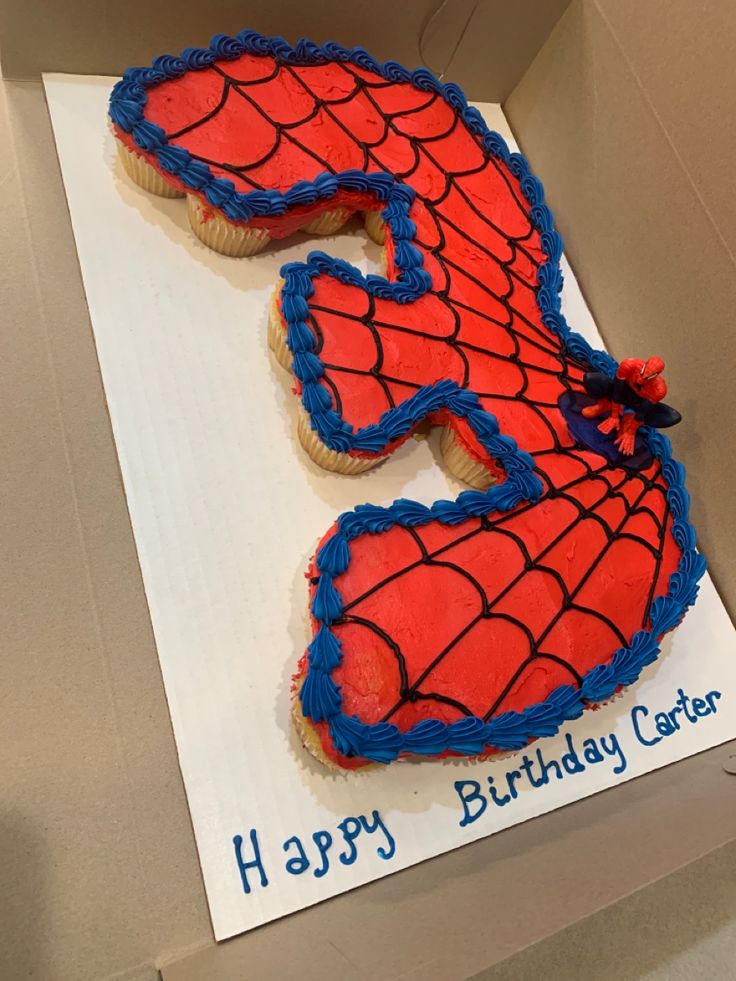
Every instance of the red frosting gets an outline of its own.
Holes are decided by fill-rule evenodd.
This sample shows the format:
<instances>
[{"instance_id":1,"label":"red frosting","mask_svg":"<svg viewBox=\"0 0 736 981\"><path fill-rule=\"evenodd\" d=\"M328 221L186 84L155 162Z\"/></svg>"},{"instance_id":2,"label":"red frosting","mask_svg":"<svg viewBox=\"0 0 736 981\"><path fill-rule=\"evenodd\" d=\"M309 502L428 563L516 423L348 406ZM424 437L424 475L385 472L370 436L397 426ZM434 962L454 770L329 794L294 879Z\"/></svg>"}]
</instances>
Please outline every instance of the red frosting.
<instances>
[{"instance_id":1,"label":"red frosting","mask_svg":"<svg viewBox=\"0 0 736 981\"><path fill-rule=\"evenodd\" d=\"M639 630L648 626L646 614L653 596L663 595L679 560L665 498L666 484L658 472L649 490L636 477L626 480L624 472L607 469L601 458L580 450L577 455L603 473L593 480L570 458L544 458L543 466L554 472L565 494L493 519L483 531L481 518L450 527L436 523L412 531L399 527L350 542L351 560L347 572L333 580L343 600L347 622L332 627L345 653L332 678L341 686L344 712L369 724L388 719L404 731L427 717L451 723L469 712L482 718L543 701L556 687L577 683L581 675L607 660ZM345 767L366 763L343 758L334 747L327 724L317 725L326 755ZM407 677L403 692L398 659L386 637L402 651ZM574 596L574 604L566 611L562 585ZM537 563L528 569L519 540ZM663 543L659 561L646 543ZM579 502L591 515L581 520L573 501ZM609 537L602 523L622 531ZM485 602L492 615L481 616ZM627 519L626 504L636 508Z\"/></svg>"},{"instance_id":2,"label":"red frosting","mask_svg":"<svg viewBox=\"0 0 736 981\"><path fill-rule=\"evenodd\" d=\"M565 391L580 392L586 366L566 354L558 337L542 323L537 298L538 270L547 258L518 181L502 162L488 154L441 97L342 63L297 67L276 64L272 58L246 55L150 88L145 115L218 174L233 181L237 190L284 189L328 170L388 171L418 192L410 213L433 285L431 292L407 305L377 298L324 274L315 278L309 313L334 406L355 429L374 422L426 385L448 378L478 394L484 407L498 418L500 429L534 457L546 493L537 505L521 505L513 512L446 526L436 522L413 532L399 527L353 540L349 568L334 581L345 605L345 617L332 628L342 643L343 661L333 674L342 691L343 711L369 724L388 719L404 731L426 717L452 722L469 713L483 718L543 701L557 686L572 684L647 627L651 600L663 594L681 555L671 536L665 479L656 460L645 473L631 473L576 445L556 404ZM336 199L279 218L254 221L277 236L291 233L310 215L342 205L362 210L381 206L365 196L341 193ZM469 455L495 467L466 422L439 412L430 421L451 426ZM335 749L326 723L317 723L326 755L347 768L366 761L343 758ZM390 234L387 241L388 279L396 279Z\"/></svg>"}]
</instances>

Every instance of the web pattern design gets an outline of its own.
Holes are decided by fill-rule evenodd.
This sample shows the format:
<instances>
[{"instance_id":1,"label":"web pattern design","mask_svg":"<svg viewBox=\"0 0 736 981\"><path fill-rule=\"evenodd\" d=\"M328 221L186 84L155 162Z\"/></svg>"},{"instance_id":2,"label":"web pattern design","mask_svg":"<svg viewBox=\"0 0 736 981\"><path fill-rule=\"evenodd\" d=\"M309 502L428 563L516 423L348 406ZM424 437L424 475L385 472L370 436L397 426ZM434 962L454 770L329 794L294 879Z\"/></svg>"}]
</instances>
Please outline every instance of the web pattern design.
<instances>
[{"instance_id":1,"label":"web pattern design","mask_svg":"<svg viewBox=\"0 0 736 981\"><path fill-rule=\"evenodd\" d=\"M302 402L323 442L335 450L361 455L388 455L425 419L447 427L501 480L486 492L470 491L428 507L402 499L387 509L366 505L342 516L320 547L311 573L311 609L316 630L306 658L301 695L303 711L342 756L388 762L404 751L429 755L515 748L555 731L589 704L609 697L657 656L659 637L677 624L694 597L704 563L696 552L681 465L672 460L668 440L650 431L651 467L640 472L612 465L572 440L557 405L561 394L582 389L583 373L592 368L613 372L616 363L569 330L559 309L561 243L538 181L452 86L443 86L427 72L377 64L364 52L288 45L247 33L157 64L146 75L125 75L116 122L186 188L195 188L233 220L262 220L321 201L381 211L387 227L387 277L368 276L320 252L284 269L281 309ZM196 68L197 98L181 98L177 124L164 131L156 122L160 101L170 99ZM131 86L148 89L145 122L130 116ZM229 134L227 160L214 153L223 132Z\"/></svg>"}]
</instances>

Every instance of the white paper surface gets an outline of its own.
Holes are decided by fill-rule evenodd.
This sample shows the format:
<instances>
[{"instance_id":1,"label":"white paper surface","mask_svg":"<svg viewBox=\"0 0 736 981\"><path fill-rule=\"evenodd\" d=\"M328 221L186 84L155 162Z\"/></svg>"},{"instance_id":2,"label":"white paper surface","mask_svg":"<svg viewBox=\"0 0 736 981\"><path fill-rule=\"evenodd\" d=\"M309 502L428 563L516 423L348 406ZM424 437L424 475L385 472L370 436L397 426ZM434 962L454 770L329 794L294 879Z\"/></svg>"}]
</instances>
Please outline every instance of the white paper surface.
<instances>
[{"instance_id":1,"label":"white paper surface","mask_svg":"<svg viewBox=\"0 0 736 981\"><path fill-rule=\"evenodd\" d=\"M296 405L288 378L266 349L267 308L283 262L304 259L315 241L302 235L263 255L241 260L220 257L201 244L189 230L184 201L154 198L132 184L121 171L106 124L106 103L113 78L46 75L45 83L120 462L216 937L222 939L735 737L736 660L733 628L708 577L696 606L666 643L663 655L622 698L566 727L558 737L535 744L546 762L563 760L569 734L585 772L548 771L548 783L535 789L521 771L512 798L506 774L519 768L522 754L493 763L437 762L402 764L348 776L329 773L303 750L290 722L290 679L307 641L305 572L309 555L337 514L362 502L387 504L400 495L428 503L463 490L441 468L437 439L410 441L383 466L357 479L321 472L300 449L295 432ZM680 689L693 699L714 691L712 712L691 723L680 713L681 727L651 746L638 741L631 719L634 706L644 705L651 714L636 713L644 739L655 742L654 713L673 709ZM321 241L318 246L369 271L378 271L380 251L357 226L355 232ZM565 261L563 307L568 321L597 347L603 344ZM383 829L357 834L355 860L338 826L346 817L370 816L377 810L395 845L394 855ZM253 858L250 831L255 828L266 887L255 867L246 871L250 893L245 893L232 839L242 835L244 860ZM476 780L482 792L466 805L476 820L460 826L465 811L454 783ZM479 105L488 123L514 143L498 105ZM324 830L334 838L323 862L313 835ZM311 865L297 875L304 862L284 866L300 854L297 836ZM489 797L490 776L499 802Z\"/></svg>"}]
</instances>

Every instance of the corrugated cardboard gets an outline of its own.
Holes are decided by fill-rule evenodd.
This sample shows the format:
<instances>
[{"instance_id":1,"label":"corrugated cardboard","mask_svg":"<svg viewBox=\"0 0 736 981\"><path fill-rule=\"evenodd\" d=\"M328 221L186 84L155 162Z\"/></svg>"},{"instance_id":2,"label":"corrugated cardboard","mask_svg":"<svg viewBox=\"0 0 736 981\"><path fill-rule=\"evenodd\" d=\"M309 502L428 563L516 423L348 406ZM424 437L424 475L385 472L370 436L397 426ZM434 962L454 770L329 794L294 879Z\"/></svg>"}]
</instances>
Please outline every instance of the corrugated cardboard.
<instances>
[{"instance_id":1,"label":"corrugated cardboard","mask_svg":"<svg viewBox=\"0 0 736 981\"><path fill-rule=\"evenodd\" d=\"M0 480L0 609L2 613L0 672L0 882L0 977L10 981L30 975L42 979L103 979L141 964L140 978L154 977L154 957L208 941L209 924L148 614L116 458L48 116L40 84L5 84L2 93L0 268L2 302L0 338L2 476Z\"/></svg>"},{"instance_id":2,"label":"corrugated cardboard","mask_svg":"<svg viewBox=\"0 0 736 981\"><path fill-rule=\"evenodd\" d=\"M407 981L451 981L468 978L505 957L659 878L733 837L736 797L733 778L723 773L722 762L729 750L724 746L433 860L227 942L162 966L162 981L244 981L298 977L304 981L384 979Z\"/></svg>"},{"instance_id":3,"label":"corrugated cardboard","mask_svg":"<svg viewBox=\"0 0 736 981\"><path fill-rule=\"evenodd\" d=\"M288 35L292 40L305 36L316 41L332 39L349 47L361 45L382 61L390 58L412 67L421 64L423 55L436 72L443 72L462 34L462 42L452 61L451 78L463 86L470 98L489 101L505 100L571 0L513 0L451 0L442 4L439 0L320 0L311 3L300 0L224 0L216 5L175 2L152 3L148 0L128 0L127 4L96 0L78 0L73 4L55 4L40 0L0 4L0 56L5 78L20 79L37 78L42 71L118 75L130 65L147 64L160 53L176 53L187 46L204 44L216 32L233 34L247 26L266 34ZM420 38L424 31L424 43L420 51Z\"/></svg>"},{"instance_id":4,"label":"corrugated cardboard","mask_svg":"<svg viewBox=\"0 0 736 981\"><path fill-rule=\"evenodd\" d=\"M0 694L0 751L2 782L0 977L152 980L163 963L165 981L291 976L316 977L465 977L735 837L736 797L721 765L730 750L722 747L214 948L122 489L41 85L5 84L0 111L2 159L0 421L3 468L0 484L0 608L3 612ZM726 457L715 450L730 425L723 393L734 374L730 329L734 270L713 224L722 200L716 164L734 146L717 100L732 69L727 39L736 11L726 0L713 5L721 18L701 43L675 25L691 23L687 0L666 4L666 24L642 21L631 3L613 29L617 4L575 3L507 106L520 142L542 175L585 290L615 355L649 349L669 352L673 398L689 419L675 442L689 470L696 524L727 604L736 594L727 566L734 540ZM7 70L25 44L29 51L41 33L71 54L84 55L84 19L103 11L113 28L123 20L130 37L124 55L114 58L101 30L90 44L111 60L99 65L44 61L35 67L112 71L151 54L128 8L80 3L66 33L52 6L4 5L2 58ZM661 129L668 78L661 75L659 91L642 66L656 57L686 66L693 84L680 90L681 129L695 129L713 164L698 170L698 194L680 166L687 148ZM596 194L574 158L601 139ZM158 4L160 51L181 19ZM378 53L415 61L388 38ZM620 174L602 165L617 153L631 165ZM292 37L303 31L285 21L265 26ZM491 60L495 37L489 31L483 56ZM624 243L614 251L606 226ZM201 39L199 27L180 43Z\"/></svg>"}]
</instances>

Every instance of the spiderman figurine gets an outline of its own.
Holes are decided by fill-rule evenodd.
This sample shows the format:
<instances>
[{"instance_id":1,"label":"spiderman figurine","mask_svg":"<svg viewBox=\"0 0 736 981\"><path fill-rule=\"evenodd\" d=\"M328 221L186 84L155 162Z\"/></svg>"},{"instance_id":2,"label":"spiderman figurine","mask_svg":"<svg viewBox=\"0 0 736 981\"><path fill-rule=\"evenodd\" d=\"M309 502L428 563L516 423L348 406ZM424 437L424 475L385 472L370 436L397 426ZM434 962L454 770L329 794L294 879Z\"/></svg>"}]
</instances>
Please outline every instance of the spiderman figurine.
<instances>
[{"instance_id":1,"label":"spiderman figurine","mask_svg":"<svg viewBox=\"0 0 736 981\"><path fill-rule=\"evenodd\" d=\"M662 374L666 365L660 357L651 357L645 360L630 358L621 362L613 378L602 372L587 372L582 380L586 392L566 399L566 405L560 405L572 435L587 447L601 453L613 462L638 469L647 464L650 456L642 440L637 440L637 434L642 424L655 428L666 428L676 425L681 419L680 413L662 401L668 390ZM603 418L596 426L591 421Z\"/></svg>"}]
</instances>

